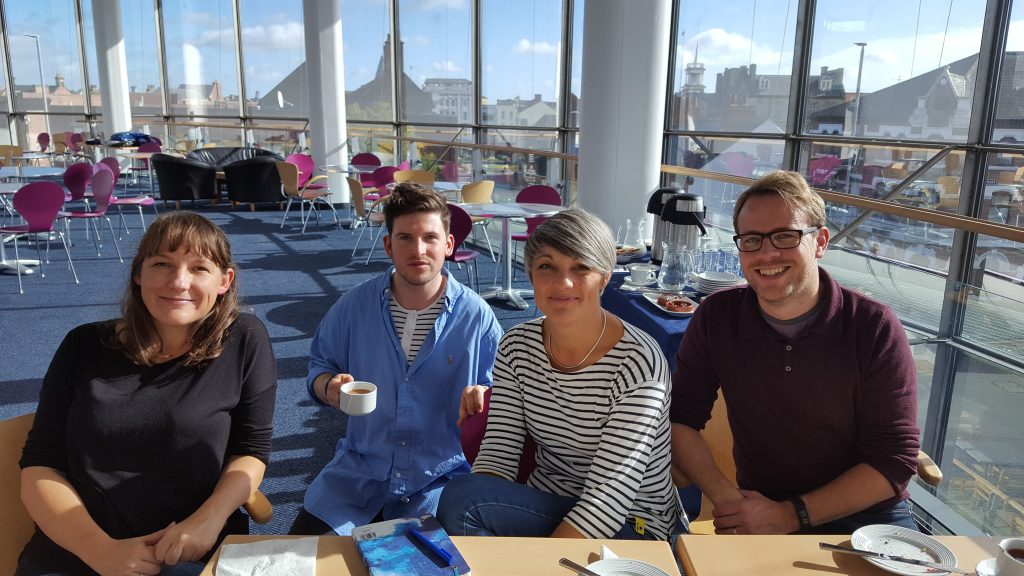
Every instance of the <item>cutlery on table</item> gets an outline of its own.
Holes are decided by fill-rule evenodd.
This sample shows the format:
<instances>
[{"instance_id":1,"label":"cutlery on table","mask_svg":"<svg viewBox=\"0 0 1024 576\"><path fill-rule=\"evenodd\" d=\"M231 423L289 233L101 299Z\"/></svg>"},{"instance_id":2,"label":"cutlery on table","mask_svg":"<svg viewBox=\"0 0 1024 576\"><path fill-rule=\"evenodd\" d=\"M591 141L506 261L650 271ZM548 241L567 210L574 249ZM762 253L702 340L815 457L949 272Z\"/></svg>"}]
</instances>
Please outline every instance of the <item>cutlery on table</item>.
<instances>
[{"instance_id":1,"label":"cutlery on table","mask_svg":"<svg viewBox=\"0 0 1024 576\"><path fill-rule=\"evenodd\" d=\"M838 546L822 542L818 544L821 549L836 552L904 563L922 566L938 571L970 575L974 572L964 570L957 567L934 562L868 551L858 549L850 547Z\"/></svg>"},{"instance_id":2,"label":"cutlery on table","mask_svg":"<svg viewBox=\"0 0 1024 576\"><path fill-rule=\"evenodd\" d=\"M559 564L565 567L585 576L600 576L600 575L575 562L563 557L559 560Z\"/></svg>"}]
</instances>

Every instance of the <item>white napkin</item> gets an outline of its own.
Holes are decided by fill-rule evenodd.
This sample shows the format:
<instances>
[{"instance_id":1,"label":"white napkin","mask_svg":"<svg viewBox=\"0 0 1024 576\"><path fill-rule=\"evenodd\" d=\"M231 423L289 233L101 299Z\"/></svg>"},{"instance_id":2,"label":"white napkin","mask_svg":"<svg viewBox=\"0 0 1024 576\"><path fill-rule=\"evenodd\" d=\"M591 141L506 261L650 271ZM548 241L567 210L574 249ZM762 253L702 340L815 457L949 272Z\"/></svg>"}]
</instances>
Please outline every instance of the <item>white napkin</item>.
<instances>
[{"instance_id":1,"label":"white napkin","mask_svg":"<svg viewBox=\"0 0 1024 576\"><path fill-rule=\"evenodd\" d=\"M317 537L302 538L265 540L242 544L226 544L222 546L216 569L217 576L314 576L316 565Z\"/></svg>"},{"instance_id":2,"label":"white napkin","mask_svg":"<svg viewBox=\"0 0 1024 576\"><path fill-rule=\"evenodd\" d=\"M614 559L619 558L615 553L606 546L602 544L601 549L601 560L608 559Z\"/></svg>"}]
</instances>

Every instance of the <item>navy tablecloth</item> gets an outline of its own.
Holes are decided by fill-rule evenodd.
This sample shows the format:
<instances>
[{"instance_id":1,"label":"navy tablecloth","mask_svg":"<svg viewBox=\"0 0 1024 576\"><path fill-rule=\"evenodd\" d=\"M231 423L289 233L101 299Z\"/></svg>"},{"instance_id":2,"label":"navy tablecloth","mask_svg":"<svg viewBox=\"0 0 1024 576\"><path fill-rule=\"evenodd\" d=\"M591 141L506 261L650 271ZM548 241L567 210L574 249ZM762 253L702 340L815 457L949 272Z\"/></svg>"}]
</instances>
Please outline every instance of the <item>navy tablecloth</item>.
<instances>
[{"instance_id":1,"label":"navy tablecloth","mask_svg":"<svg viewBox=\"0 0 1024 576\"><path fill-rule=\"evenodd\" d=\"M658 309L644 298L641 293L624 291L619 288L627 275L623 273L615 273L601 298L602 306L608 311L652 336L660 346L668 361L671 369L675 369L675 356L681 342L682 336L689 322L689 317L672 316Z\"/></svg>"}]
</instances>

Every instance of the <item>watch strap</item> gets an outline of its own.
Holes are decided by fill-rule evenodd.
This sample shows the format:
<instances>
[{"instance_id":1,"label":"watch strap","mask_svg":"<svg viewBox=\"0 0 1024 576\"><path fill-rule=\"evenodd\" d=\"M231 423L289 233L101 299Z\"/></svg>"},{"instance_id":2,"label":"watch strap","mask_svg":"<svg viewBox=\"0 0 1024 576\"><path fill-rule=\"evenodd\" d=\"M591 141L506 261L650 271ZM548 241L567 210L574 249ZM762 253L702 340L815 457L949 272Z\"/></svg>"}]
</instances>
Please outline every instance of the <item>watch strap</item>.
<instances>
[{"instance_id":1,"label":"watch strap","mask_svg":"<svg viewBox=\"0 0 1024 576\"><path fill-rule=\"evenodd\" d=\"M805 502L803 501L801 497L795 497L790 500L794 507L800 526L800 530L803 531L813 527Z\"/></svg>"}]
</instances>

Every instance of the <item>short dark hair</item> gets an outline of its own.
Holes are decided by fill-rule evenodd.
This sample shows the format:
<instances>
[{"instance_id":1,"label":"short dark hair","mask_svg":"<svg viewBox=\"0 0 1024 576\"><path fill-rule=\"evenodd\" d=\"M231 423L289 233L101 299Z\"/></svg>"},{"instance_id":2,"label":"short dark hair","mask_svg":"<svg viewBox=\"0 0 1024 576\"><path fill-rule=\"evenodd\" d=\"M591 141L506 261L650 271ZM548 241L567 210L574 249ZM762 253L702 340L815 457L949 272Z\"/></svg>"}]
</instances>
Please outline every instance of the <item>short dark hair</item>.
<instances>
[{"instance_id":1,"label":"short dark hair","mask_svg":"<svg viewBox=\"0 0 1024 576\"><path fill-rule=\"evenodd\" d=\"M394 220L400 216L408 214L421 212L436 213L440 215L445 232L449 233L450 223L450 213L445 198L430 187L418 183L404 182L396 185L383 203L383 210L389 235L392 231Z\"/></svg>"}]
</instances>

